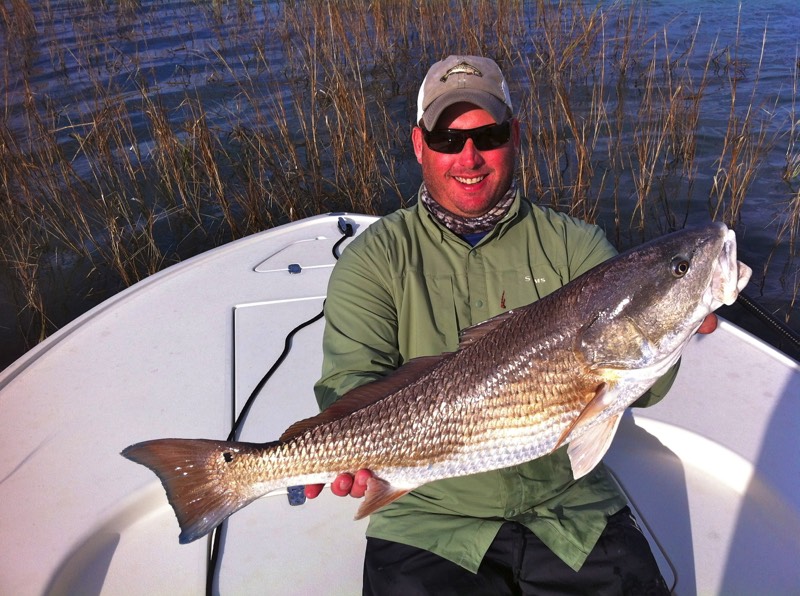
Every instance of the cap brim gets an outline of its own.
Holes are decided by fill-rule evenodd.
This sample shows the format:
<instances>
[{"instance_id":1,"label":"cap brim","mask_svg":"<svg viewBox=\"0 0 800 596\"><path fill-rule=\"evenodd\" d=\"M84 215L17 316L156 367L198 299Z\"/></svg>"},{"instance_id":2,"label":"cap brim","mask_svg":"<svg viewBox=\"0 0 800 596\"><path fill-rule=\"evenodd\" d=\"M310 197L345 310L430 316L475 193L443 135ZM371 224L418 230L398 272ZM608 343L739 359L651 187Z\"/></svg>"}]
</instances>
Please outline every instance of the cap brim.
<instances>
[{"instance_id":1,"label":"cap brim","mask_svg":"<svg viewBox=\"0 0 800 596\"><path fill-rule=\"evenodd\" d=\"M493 95L482 90L470 89L456 89L437 98L424 110L421 122L423 127L428 130L432 130L442 113L449 107L457 103L467 103L475 105L489 113L494 119L496 123L504 122L510 115L510 111L505 102Z\"/></svg>"}]
</instances>

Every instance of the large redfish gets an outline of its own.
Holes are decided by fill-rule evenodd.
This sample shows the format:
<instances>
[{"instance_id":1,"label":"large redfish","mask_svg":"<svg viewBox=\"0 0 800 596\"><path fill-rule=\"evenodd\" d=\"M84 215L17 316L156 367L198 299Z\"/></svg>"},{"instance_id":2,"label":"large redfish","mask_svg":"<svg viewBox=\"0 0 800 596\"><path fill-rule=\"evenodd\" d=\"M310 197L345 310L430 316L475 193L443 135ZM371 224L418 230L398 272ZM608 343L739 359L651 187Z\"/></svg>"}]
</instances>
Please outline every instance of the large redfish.
<instances>
[{"instance_id":1,"label":"large redfish","mask_svg":"<svg viewBox=\"0 0 800 596\"><path fill-rule=\"evenodd\" d=\"M362 518L425 482L511 466L542 456L566 443L575 478L585 475L602 459L614 435L623 411L673 365L707 314L724 304L732 304L749 279L751 269L736 260L736 235L721 223L672 233L611 259L535 303L510 311L464 331L457 352L412 360L385 379L353 390L323 413L292 425L277 442L258 444L206 440L164 439L144 442L126 448L122 455L152 469L161 480L181 526L180 542L186 543L205 535L227 517L260 496L281 487L332 481L339 473L368 468L375 474L355 517Z\"/></svg>"}]
</instances>

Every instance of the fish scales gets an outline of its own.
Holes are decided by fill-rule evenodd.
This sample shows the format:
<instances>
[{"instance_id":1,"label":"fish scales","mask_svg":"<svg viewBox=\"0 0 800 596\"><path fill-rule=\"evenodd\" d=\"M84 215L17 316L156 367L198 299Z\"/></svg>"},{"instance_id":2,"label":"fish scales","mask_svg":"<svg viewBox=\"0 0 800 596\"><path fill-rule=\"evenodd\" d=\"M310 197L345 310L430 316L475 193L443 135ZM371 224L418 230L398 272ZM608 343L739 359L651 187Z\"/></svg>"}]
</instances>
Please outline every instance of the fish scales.
<instances>
[{"instance_id":1,"label":"fish scales","mask_svg":"<svg viewBox=\"0 0 800 596\"><path fill-rule=\"evenodd\" d=\"M546 454L565 444L576 479L593 468L607 450L623 411L677 361L684 346L706 315L724 303L731 304L749 279L750 269L736 260L735 234L720 223L669 235L607 261L538 302L511 311L464 331L460 347L455 353L412 360L388 378L354 390L319 416L294 424L277 443L255 444L186 439L162 439L135 444L122 452L126 457L151 468L160 477L181 526L180 542L189 542L205 534L229 515L265 493L283 486L331 481L340 472L369 468L374 473L356 517L365 516L425 482L518 464Z\"/></svg>"}]
</instances>

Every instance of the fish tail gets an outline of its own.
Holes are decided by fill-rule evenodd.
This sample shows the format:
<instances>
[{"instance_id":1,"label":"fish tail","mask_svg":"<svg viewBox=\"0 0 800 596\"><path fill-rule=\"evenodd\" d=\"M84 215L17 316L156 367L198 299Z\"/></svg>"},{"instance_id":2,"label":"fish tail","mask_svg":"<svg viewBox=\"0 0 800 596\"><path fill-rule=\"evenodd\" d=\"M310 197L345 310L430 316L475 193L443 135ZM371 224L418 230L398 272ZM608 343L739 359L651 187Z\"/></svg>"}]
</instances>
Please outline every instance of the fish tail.
<instances>
[{"instance_id":1,"label":"fish tail","mask_svg":"<svg viewBox=\"0 0 800 596\"><path fill-rule=\"evenodd\" d=\"M160 479L167 494L167 498L175 513L181 529L179 543L186 544L204 536L225 519L263 494L244 493L233 488L231 461L243 455L263 451L263 446L239 443L234 444L221 441L193 439L159 439L131 445L122 451L123 456L152 470Z\"/></svg>"}]
</instances>

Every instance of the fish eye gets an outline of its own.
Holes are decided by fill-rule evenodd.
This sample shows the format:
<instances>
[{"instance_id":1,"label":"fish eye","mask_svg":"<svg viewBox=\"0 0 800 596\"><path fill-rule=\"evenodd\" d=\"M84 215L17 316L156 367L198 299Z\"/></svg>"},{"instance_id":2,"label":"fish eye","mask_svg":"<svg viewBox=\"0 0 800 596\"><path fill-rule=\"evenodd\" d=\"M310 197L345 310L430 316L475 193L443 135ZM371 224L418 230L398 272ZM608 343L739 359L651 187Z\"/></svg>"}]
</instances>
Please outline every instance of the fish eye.
<instances>
[{"instance_id":1,"label":"fish eye","mask_svg":"<svg viewBox=\"0 0 800 596\"><path fill-rule=\"evenodd\" d=\"M682 277L689 271L690 265L689 260L685 257L679 255L674 257L671 262L671 270L673 275L678 278Z\"/></svg>"}]
</instances>

